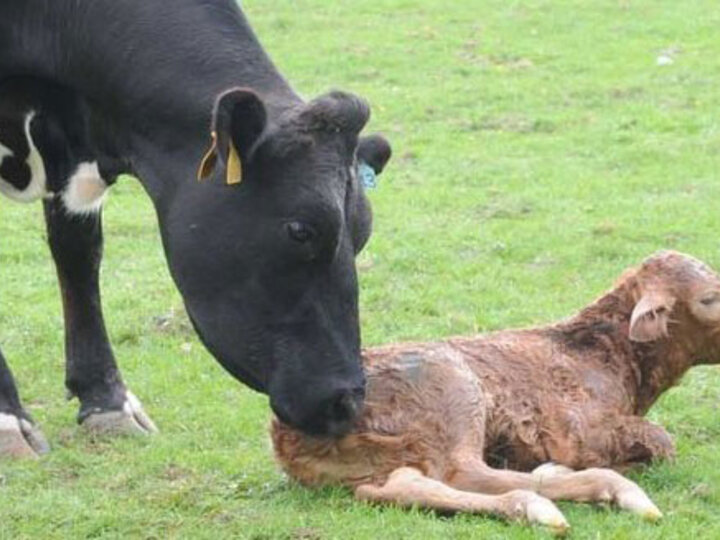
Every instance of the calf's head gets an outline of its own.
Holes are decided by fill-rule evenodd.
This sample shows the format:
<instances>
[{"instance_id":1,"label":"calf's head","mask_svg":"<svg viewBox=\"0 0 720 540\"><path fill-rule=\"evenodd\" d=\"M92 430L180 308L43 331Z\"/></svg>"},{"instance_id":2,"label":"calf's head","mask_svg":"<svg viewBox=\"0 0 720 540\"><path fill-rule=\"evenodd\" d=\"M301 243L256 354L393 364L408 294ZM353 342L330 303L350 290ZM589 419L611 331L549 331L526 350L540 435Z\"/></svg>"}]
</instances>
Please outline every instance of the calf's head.
<instances>
[{"instance_id":1,"label":"calf's head","mask_svg":"<svg viewBox=\"0 0 720 540\"><path fill-rule=\"evenodd\" d=\"M637 291L637 302L632 313L630 324L630 337L633 341L646 343L669 339L683 348L690 365L704 363L720 363L720 276L704 263L690 256L666 250L648 258L636 273Z\"/></svg>"},{"instance_id":2,"label":"calf's head","mask_svg":"<svg viewBox=\"0 0 720 540\"><path fill-rule=\"evenodd\" d=\"M365 382L360 357L360 333L358 317L358 286L354 258L370 237L371 209L357 178L358 163L362 160L379 174L390 156L390 145L379 136L362 139L358 137L370 114L364 101L348 94L333 92L269 120L262 99L248 89L234 89L219 96L213 115L213 146L202 162L199 173L205 180L177 193L162 229L174 278L182 292L191 319L205 345L231 374L250 386L269 395L272 408L281 420L309 434L342 436L350 428L363 403Z\"/></svg>"}]
</instances>

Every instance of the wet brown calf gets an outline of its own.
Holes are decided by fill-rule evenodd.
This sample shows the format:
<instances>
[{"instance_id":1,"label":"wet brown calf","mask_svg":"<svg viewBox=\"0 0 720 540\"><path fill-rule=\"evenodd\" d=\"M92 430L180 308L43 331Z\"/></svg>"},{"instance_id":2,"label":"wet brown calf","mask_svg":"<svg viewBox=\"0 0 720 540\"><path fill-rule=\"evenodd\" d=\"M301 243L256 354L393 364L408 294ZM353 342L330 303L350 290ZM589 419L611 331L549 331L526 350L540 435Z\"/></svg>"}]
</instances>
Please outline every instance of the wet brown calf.
<instances>
[{"instance_id":1,"label":"wet brown calf","mask_svg":"<svg viewBox=\"0 0 720 540\"><path fill-rule=\"evenodd\" d=\"M720 362L720 277L695 258L673 252L660 252L624 274L615 288L568 320L546 327L501 332L434 343L392 345L365 350L364 359L369 380L365 411L350 434L338 440L307 437L276 420L271 429L277 460L290 476L307 485L340 484L354 487L357 498L455 511L488 513L540 523L563 531L568 523L549 499L589 502L607 501L654 521L662 514L638 486L613 470L674 455L672 440L662 428L642 418L658 397L694 365Z\"/></svg>"}]
</instances>

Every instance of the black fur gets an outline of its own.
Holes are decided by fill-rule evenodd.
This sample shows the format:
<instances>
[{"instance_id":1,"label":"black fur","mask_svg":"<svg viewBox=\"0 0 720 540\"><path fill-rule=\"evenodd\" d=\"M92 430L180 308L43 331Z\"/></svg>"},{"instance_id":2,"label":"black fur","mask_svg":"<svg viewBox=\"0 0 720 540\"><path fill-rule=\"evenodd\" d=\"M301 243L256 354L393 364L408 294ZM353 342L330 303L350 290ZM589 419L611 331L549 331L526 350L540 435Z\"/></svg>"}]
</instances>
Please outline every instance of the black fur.
<instances>
[{"instance_id":1,"label":"black fur","mask_svg":"<svg viewBox=\"0 0 720 540\"><path fill-rule=\"evenodd\" d=\"M0 161L0 178L10 184L16 189L21 191L27 188L31 180L31 171L26 162L30 150L25 133L24 118L18 115L14 115L11 117L0 115L0 144L12 151L14 155L4 156Z\"/></svg>"},{"instance_id":2,"label":"black fur","mask_svg":"<svg viewBox=\"0 0 720 540\"><path fill-rule=\"evenodd\" d=\"M17 391L14 379L9 367L6 362L1 350L0 352L0 413L7 414L11 414L20 418L24 418L29 419L29 417L22 407Z\"/></svg>"}]
</instances>

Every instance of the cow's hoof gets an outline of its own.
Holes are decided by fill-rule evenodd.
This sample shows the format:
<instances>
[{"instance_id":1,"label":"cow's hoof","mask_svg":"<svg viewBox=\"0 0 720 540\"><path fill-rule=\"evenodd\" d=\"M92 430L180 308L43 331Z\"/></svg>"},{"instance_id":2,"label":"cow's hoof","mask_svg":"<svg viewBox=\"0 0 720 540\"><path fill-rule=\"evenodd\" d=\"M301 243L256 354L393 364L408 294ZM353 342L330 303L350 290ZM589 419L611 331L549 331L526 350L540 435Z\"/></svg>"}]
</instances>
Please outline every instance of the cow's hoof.
<instances>
[{"instance_id":1,"label":"cow's hoof","mask_svg":"<svg viewBox=\"0 0 720 540\"><path fill-rule=\"evenodd\" d=\"M48 443L40 429L27 420L8 413L0 413L0 458L4 457L23 458L36 458L43 454L49 452L50 448Z\"/></svg>"},{"instance_id":2,"label":"cow's hoof","mask_svg":"<svg viewBox=\"0 0 720 540\"><path fill-rule=\"evenodd\" d=\"M82 422L82 427L92 434L107 435L128 435L139 434L146 435L157 433L158 429L148 415L144 411L140 402L131 392L127 391L123 410L91 412Z\"/></svg>"}]
</instances>

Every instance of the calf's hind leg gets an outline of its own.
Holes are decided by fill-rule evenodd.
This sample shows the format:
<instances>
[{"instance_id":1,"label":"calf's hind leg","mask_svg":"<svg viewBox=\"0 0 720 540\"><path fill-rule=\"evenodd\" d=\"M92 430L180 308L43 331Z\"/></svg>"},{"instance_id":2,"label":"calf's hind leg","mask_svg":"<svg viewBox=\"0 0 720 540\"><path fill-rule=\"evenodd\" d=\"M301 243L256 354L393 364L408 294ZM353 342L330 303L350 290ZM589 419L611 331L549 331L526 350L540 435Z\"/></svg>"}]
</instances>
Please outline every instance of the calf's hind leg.
<instances>
[{"instance_id":1,"label":"calf's hind leg","mask_svg":"<svg viewBox=\"0 0 720 540\"><path fill-rule=\"evenodd\" d=\"M639 486L613 470L596 468L576 471L560 465L548 464L542 465L530 473L493 469L486 464L477 460L469 460L461 463L447 483L458 489L484 493L498 494L520 489L533 491L552 500L566 500L580 502L609 502L651 521L656 521L663 515Z\"/></svg>"},{"instance_id":2,"label":"calf's hind leg","mask_svg":"<svg viewBox=\"0 0 720 540\"><path fill-rule=\"evenodd\" d=\"M49 451L49 447L42 433L35 425L30 417L21 405L14 379L1 351L0 354L0 457L35 457Z\"/></svg>"},{"instance_id":3,"label":"calf's hind leg","mask_svg":"<svg viewBox=\"0 0 720 540\"><path fill-rule=\"evenodd\" d=\"M65 325L66 385L71 396L77 396L80 401L79 422L90 431L112 433L150 433L158 430L143 410L139 401L124 385L110 345L102 314L99 287L99 271L102 254L102 231L100 210L79 215L70 213L59 196L45 202L45 213L49 243L56 265L62 297Z\"/></svg>"},{"instance_id":4,"label":"calf's hind leg","mask_svg":"<svg viewBox=\"0 0 720 540\"><path fill-rule=\"evenodd\" d=\"M422 474L418 469L403 467L394 471L383 486L379 487L372 484L361 485L356 488L355 496L361 500L394 504L405 507L416 506L446 512L463 512L495 515L504 518L526 520L532 524L541 524L559 532L565 531L569 526L563 515L551 501L530 491L515 490L499 495L486 495L460 491Z\"/></svg>"}]
</instances>

